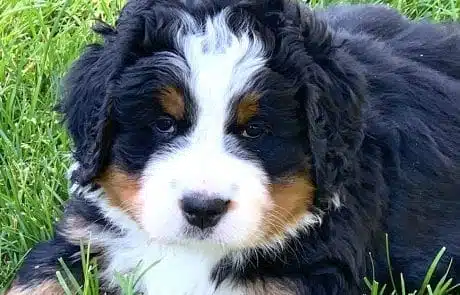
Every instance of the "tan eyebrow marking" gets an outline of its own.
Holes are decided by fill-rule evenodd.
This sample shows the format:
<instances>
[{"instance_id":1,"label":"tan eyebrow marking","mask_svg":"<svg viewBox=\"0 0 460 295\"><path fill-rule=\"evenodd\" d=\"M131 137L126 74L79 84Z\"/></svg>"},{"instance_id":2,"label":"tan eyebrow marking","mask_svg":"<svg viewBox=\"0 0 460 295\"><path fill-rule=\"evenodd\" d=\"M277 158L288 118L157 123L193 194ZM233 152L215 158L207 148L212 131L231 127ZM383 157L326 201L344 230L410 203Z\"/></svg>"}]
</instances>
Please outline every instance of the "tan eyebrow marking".
<instances>
[{"instance_id":1,"label":"tan eyebrow marking","mask_svg":"<svg viewBox=\"0 0 460 295\"><path fill-rule=\"evenodd\" d=\"M241 100L238 105L236 114L237 124L241 126L247 124L251 118L252 118L258 113L259 109L259 104L260 94L259 94L255 92L251 92L251 93L246 94Z\"/></svg>"},{"instance_id":2,"label":"tan eyebrow marking","mask_svg":"<svg viewBox=\"0 0 460 295\"><path fill-rule=\"evenodd\" d=\"M160 103L163 108L163 110L177 120L182 120L185 115L185 105L184 98L182 93L179 89L170 86L165 88L160 92L161 94L160 99Z\"/></svg>"}]
</instances>

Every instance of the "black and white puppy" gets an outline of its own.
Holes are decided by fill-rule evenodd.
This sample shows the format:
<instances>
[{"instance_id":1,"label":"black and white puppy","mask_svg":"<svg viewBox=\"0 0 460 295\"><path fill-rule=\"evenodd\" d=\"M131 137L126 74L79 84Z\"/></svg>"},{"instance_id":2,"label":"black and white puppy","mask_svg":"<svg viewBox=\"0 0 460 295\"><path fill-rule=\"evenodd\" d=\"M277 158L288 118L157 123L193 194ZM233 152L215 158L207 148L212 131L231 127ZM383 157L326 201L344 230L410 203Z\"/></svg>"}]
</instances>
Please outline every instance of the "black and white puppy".
<instances>
[{"instance_id":1,"label":"black and white puppy","mask_svg":"<svg viewBox=\"0 0 460 295\"><path fill-rule=\"evenodd\" d=\"M302 4L279 0L209 1L131 0L123 9L115 27L100 24L96 29L105 42L89 46L69 72L60 106L75 146L75 164L71 170L71 197L52 240L38 245L31 251L7 295L30 294L64 294L55 276L60 256L81 280L80 241L89 245L98 262L102 291L118 295L119 289L115 275L147 270L136 287L141 294L239 295L244 294L307 294L320 295L363 294L363 277L371 274L369 252L373 257L377 279L386 282L385 233L389 234L394 275L404 272L408 288L416 288L435 253L444 245L455 261L450 274L458 281L460 275L460 25L416 23L383 6L338 6L314 12Z\"/></svg>"}]
</instances>

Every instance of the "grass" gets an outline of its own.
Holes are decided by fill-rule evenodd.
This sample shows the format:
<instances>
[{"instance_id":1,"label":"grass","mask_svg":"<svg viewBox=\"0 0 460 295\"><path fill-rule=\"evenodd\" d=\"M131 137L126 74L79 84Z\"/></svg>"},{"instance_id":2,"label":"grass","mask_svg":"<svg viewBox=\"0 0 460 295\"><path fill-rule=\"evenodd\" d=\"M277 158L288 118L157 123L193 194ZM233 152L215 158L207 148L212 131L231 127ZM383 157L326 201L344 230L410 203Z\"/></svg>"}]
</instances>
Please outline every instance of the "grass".
<instances>
[{"instance_id":1,"label":"grass","mask_svg":"<svg viewBox=\"0 0 460 295\"><path fill-rule=\"evenodd\" d=\"M451 260L443 276L437 281L433 281L432 277L438 267L438 265L446 250L445 246L439 251L429 267L423 280L422 284L418 290L406 290L404 274L399 274L399 281L395 281L393 272L391 270L390 250L388 238L386 234L386 247L387 261L390 279L390 283L381 284L373 277L371 282L366 276L364 279L365 284L367 287L370 295L382 295L386 294L397 295L441 295L458 294L459 292L460 284L454 284L453 280L449 278L449 274L453 261ZM374 276L374 269L372 269L372 275ZM370 257L372 262L372 255L370 252ZM372 268L374 267L372 263Z\"/></svg>"},{"instance_id":2,"label":"grass","mask_svg":"<svg viewBox=\"0 0 460 295\"><path fill-rule=\"evenodd\" d=\"M59 117L51 111L57 99L59 79L71 63L79 54L84 45L97 39L89 30L95 19L100 18L113 25L117 11L122 7L122 0L1 0L0 4L0 229L0 291L8 285L28 250L36 243L51 237L54 222L58 219L67 196L67 185L64 175L69 163L70 142L59 123ZM460 13L460 0L391 0L379 2L389 4L412 18L430 18L436 21L453 19L458 20ZM313 5L325 5L339 1L329 0L310 0ZM347 1L355 3L361 3L369 1ZM94 270L87 268L88 274L92 274ZM89 288L94 288L93 283L88 283Z\"/></svg>"}]
</instances>

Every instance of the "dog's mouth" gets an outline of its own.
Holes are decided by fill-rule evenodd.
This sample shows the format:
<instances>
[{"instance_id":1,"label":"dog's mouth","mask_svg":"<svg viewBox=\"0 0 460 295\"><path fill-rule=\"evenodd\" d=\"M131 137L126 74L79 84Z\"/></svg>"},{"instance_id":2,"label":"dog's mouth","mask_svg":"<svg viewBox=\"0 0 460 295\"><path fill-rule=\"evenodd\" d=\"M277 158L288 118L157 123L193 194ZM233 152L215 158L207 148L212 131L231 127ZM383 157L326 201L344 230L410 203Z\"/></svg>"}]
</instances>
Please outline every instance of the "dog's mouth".
<instances>
[{"instance_id":1,"label":"dog's mouth","mask_svg":"<svg viewBox=\"0 0 460 295\"><path fill-rule=\"evenodd\" d=\"M184 229L184 239L187 240L198 240L200 241L209 240L215 229L211 228L207 228L203 229L197 227L191 226L186 226Z\"/></svg>"}]
</instances>

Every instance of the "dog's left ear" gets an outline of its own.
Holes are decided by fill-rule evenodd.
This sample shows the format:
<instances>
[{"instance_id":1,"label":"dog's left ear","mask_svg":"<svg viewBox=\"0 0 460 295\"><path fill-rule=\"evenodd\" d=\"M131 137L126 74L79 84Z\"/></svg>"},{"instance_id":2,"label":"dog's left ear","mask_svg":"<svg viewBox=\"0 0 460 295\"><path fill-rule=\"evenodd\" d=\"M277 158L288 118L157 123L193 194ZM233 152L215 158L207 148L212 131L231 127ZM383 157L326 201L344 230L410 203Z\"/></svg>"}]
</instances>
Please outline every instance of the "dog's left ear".
<instances>
[{"instance_id":1,"label":"dog's left ear","mask_svg":"<svg viewBox=\"0 0 460 295\"><path fill-rule=\"evenodd\" d=\"M309 7L294 0L267 0L263 1L248 1L246 7L262 23L264 27L268 26L270 31L274 36L276 51L280 56L280 63L274 66L278 72L283 71L283 75L291 77L299 82L300 90L297 95L304 113L306 124L306 153L312 156L314 178L317 189L317 205L321 207L329 206L331 197L335 195L341 195L343 187L353 178L355 158L363 137L361 110L364 99L366 84L360 65L352 56L343 49L343 45L346 40L338 36L327 24L327 20L322 19L313 12Z\"/></svg>"},{"instance_id":2,"label":"dog's left ear","mask_svg":"<svg viewBox=\"0 0 460 295\"><path fill-rule=\"evenodd\" d=\"M305 111L308 130L308 147L312 157L315 180L317 188L317 206L326 207L330 205L330 197L344 195L343 189L354 177L357 153L363 138L362 109L367 86L360 63L351 56L343 47L346 41L338 36L327 24L327 20L321 19L310 10L306 9L297 9L297 17L295 22L299 25L304 51L304 56L308 56L309 61L307 66L302 69L303 88L298 95Z\"/></svg>"}]
</instances>

